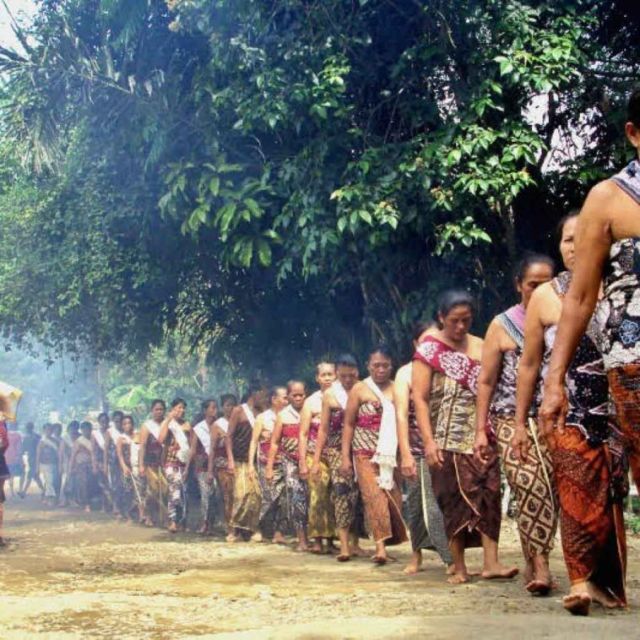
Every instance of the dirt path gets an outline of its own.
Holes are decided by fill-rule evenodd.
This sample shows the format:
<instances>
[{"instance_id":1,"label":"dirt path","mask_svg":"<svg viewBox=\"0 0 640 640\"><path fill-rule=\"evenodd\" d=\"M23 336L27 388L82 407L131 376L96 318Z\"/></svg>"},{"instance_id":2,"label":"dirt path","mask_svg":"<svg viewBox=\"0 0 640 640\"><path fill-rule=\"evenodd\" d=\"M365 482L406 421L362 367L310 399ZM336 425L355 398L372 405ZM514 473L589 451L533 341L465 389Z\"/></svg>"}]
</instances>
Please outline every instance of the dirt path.
<instances>
[{"instance_id":1,"label":"dirt path","mask_svg":"<svg viewBox=\"0 0 640 640\"><path fill-rule=\"evenodd\" d=\"M414 578L404 577L400 571L410 552L406 545L396 552L400 562L378 569L363 559L342 565L331 558L297 554L288 549L262 544L227 544L217 539L202 539L190 533L172 537L162 531L117 523L101 515L41 510L34 497L22 502L11 500L7 505L6 533L11 545L0 553L0 639L19 640L39 634L47 638L216 638L430 638L437 639L574 638L638 637L640 540L629 540L629 576L630 612L606 613L598 611L588 619L575 619L562 612L559 594L546 599L534 599L524 593L520 582L474 582L454 589L445 582L443 569L433 554L427 554L427 570ZM519 563L519 548L510 521L503 527L503 559ZM568 587L559 550L554 553L553 568L564 590ZM471 565L477 565L479 554L471 551Z\"/></svg>"}]
</instances>

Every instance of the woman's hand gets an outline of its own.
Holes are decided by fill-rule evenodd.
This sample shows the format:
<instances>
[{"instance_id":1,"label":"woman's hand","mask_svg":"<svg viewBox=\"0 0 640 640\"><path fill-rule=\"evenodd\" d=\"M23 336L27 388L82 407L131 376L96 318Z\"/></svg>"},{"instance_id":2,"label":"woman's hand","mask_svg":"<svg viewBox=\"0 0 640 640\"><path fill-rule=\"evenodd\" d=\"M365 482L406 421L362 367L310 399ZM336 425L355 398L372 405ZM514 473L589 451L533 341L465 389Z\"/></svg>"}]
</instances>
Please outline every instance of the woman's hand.
<instances>
[{"instance_id":1,"label":"woman's hand","mask_svg":"<svg viewBox=\"0 0 640 640\"><path fill-rule=\"evenodd\" d=\"M403 477L410 479L417 478L417 467L414 456L409 452L402 455L401 458L401 472Z\"/></svg>"},{"instance_id":2,"label":"woman's hand","mask_svg":"<svg viewBox=\"0 0 640 640\"><path fill-rule=\"evenodd\" d=\"M488 460L490 451L488 438L486 432L484 430L476 432L476 435L473 448L474 456L476 460L484 464Z\"/></svg>"},{"instance_id":3,"label":"woman's hand","mask_svg":"<svg viewBox=\"0 0 640 640\"><path fill-rule=\"evenodd\" d=\"M516 425L514 435L511 441L511 445L513 450L514 455L518 460L523 461L527 459L530 444L527 429L525 425Z\"/></svg>"},{"instance_id":4,"label":"woman's hand","mask_svg":"<svg viewBox=\"0 0 640 640\"><path fill-rule=\"evenodd\" d=\"M551 435L556 428L561 434L563 432L568 411L568 402L565 387L563 383L558 383L548 379L544 386L543 400L538 414L539 418L539 428L542 436L547 438Z\"/></svg>"},{"instance_id":5,"label":"woman's hand","mask_svg":"<svg viewBox=\"0 0 640 640\"><path fill-rule=\"evenodd\" d=\"M442 467L444 460L442 451L434 440L432 440L425 445L425 458L428 465L438 469Z\"/></svg>"}]
</instances>

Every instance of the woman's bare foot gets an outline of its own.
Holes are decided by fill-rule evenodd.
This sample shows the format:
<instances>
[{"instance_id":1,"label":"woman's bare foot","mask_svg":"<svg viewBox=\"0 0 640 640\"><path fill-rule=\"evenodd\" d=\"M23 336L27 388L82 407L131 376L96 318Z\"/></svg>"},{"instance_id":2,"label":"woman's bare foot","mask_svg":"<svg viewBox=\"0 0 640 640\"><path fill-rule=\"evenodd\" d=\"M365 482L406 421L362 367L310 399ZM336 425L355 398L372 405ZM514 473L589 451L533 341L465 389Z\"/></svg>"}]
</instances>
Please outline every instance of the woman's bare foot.
<instances>
[{"instance_id":1,"label":"woman's bare foot","mask_svg":"<svg viewBox=\"0 0 640 640\"><path fill-rule=\"evenodd\" d=\"M273 540L272 540L274 544L281 545L286 545L286 540L284 536L281 532L276 532L274 535Z\"/></svg>"},{"instance_id":2,"label":"woman's bare foot","mask_svg":"<svg viewBox=\"0 0 640 640\"><path fill-rule=\"evenodd\" d=\"M610 609L623 608L624 604L616 598L609 595L591 582L587 582L586 585L588 593L594 602L599 604L605 608Z\"/></svg>"},{"instance_id":3,"label":"woman's bare foot","mask_svg":"<svg viewBox=\"0 0 640 640\"><path fill-rule=\"evenodd\" d=\"M420 551L413 552L410 561L403 571L404 575L414 575L422 570L422 555Z\"/></svg>"},{"instance_id":4,"label":"woman's bare foot","mask_svg":"<svg viewBox=\"0 0 640 640\"><path fill-rule=\"evenodd\" d=\"M314 543L313 544L309 549L311 553L317 554L321 554L323 553L323 549L321 539L315 539Z\"/></svg>"},{"instance_id":5,"label":"woman's bare foot","mask_svg":"<svg viewBox=\"0 0 640 640\"><path fill-rule=\"evenodd\" d=\"M176 533L178 530L177 524L175 522L171 522L168 527L168 531L171 533Z\"/></svg>"},{"instance_id":6,"label":"woman's bare foot","mask_svg":"<svg viewBox=\"0 0 640 640\"><path fill-rule=\"evenodd\" d=\"M455 574L456 573L456 569L454 564L452 563L448 565L447 564L445 572L447 574L446 575L450 576Z\"/></svg>"},{"instance_id":7,"label":"woman's bare foot","mask_svg":"<svg viewBox=\"0 0 640 640\"><path fill-rule=\"evenodd\" d=\"M263 541L263 537L261 533L260 532L256 532L250 537L251 542L261 543Z\"/></svg>"},{"instance_id":8,"label":"woman's bare foot","mask_svg":"<svg viewBox=\"0 0 640 640\"><path fill-rule=\"evenodd\" d=\"M296 553L297 552L308 552L309 548L307 544L303 542L299 542L295 548Z\"/></svg>"},{"instance_id":9,"label":"woman's bare foot","mask_svg":"<svg viewBox=\"0 0 640 640\"><path fill-rule=\"evenodd\" d=\"M484 567L481 573L481 577L486 580L497 579L512 579L517 575L519 571L517 567L506 567L498 563L494 565Z\"/></svg>"},{"instance_id":10,"label":"woman's bare foot","mask_svg":"<svg viewBox=\"0 0 640 640\"><path fill-rule=\"evenodd\" d=\"M463 584L469 582L469 574L464 570L459 571L455 569L452 574L450 574L447 580L448 584L456 585Z\"/></svg>"},{"instance_id":11,"label":"woman's bare foot","mask_svg":"<svg viewBox=\"0 0 640 640\"><path fill-rule=\"evenodd\" d=\"M573 615L582 616L588 616L589 614L590 606L592 602L591 596L585 592L580 593L571 593L563 598L563 607Z\"/></svg>"},{"instance_id":12,"label":"woman's bare foot","mask_svg":"<svg viewBox=\"0 0 640 640\"><path fill-rule=\"evenodd\" d=\"M205 525L204 525L199 528L198 533L199 534L203 535L207 535L208 531L208 527Z\"/></svg>"},{"instance_id":13,"label":"woman's bare foot","mask_svg":"<svg viewBox=\"0 0 640 640\"><path fill-rule=\"evenodd\" d=\"M89 505L86 505L84 508L84 512L86 513L90 513L91 511L91 509Z\"/></svg>"},{"instance_id":14,"label":"woman's bare foot","mask_svg":"<svg viewBox=\"0 0 640 640\"><path fill-rule=\"evenodd\" d=\"M228 533L228 534L226 537L226 542L231 543L235 543L237 540L237 538L235 534L233 533Z\"/></svg>"}]
</instances>

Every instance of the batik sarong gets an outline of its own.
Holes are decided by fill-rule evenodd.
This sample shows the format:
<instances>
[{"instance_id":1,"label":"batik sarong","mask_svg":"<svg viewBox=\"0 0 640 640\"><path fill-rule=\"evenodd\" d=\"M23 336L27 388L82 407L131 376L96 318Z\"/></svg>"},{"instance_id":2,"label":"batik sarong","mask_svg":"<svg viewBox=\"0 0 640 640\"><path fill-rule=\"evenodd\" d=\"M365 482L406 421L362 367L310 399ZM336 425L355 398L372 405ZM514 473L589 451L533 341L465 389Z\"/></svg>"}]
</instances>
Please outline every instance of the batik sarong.
<instances>
[{"instance_id":1,"label":"batik sarong","mask_svg":"<svg viewBox=\"0 0 640 640\"><path fill-rule=\"evenodd\" d=\"M353 477L345 477L340 473L341 459L341 451L334 449L327 449L327 458L331 480L330 487L330 498L333 509L336 527L340 529L350 529L353 527L356 505L358 498L358 487Z\"/></svg>"},{"instance_id":2,"label":"batik sarong","mask_svg":"<svg viewBox=\"0 0 640 640\"><path fill-rule=\"evenodd\" d=\"M214 522L214 513L213 502L215 493L218 491L217 484L215 477L212 483L208 481L208 471L197 471L197 481L200 493L200 500L202 525L208 528L212 526Z\"/></svg>"},{"instance_id":3,"label":"batik sarong","mask_svg":"<svg viewBox=\"0 0 640 640\"><path fill-rule=\"evenodd\" d=\"M262 498L259 523L260 530L263 536L272 538L276 532L284 532L287 527L287 506L286 479L283 466L279 460L273 466L273 478L270 482L266 477L266 465L260 464L258 470L259 483L261 488Z\"/></svg>"},{"instance_id":4,"label":"batik sarong","mask_svg":"<svg viewBox=\"0 0 640 640\"><path fill-rule=\"evenodd\" d=\"M235 468L234 495L231 524L234 528L241 529L254 533L258 530L261 504L261 492L258 479L250 474L250 464L246 462L239 462L235 461Z\"/></svg>"},{"instance_id":5,"label":"batik sarong","mask_svg":"<svg viewBox=\"0 0 640 640\"><path fill-rule=\"evenodd\" d=\"M407 498L408 525L413 552L423 549L435 550L446 565L452 564L453 559L448 546L448 541L445 529L443 516L433 492L430 473L423 458L416 458L417 478L407 482L408 491Z\"/></svg>"},{"instance_id":6,"label":"batik sarong","mask_svg":"<svg viewBox=\"0 0 640 640\"><path fill-rule=\"evenodd\" d=\"M286 457L283 457L282 466L285 476L288 516L290 522L294 529L298 530L306 527L308 518L308 489L306 483L300 479L297 462Z\"/></svg>"},{"instance_id":7,"label":"batik sarong","mask_svg":"<svg viewBox=\"0 0 640 640\"><path fill-rule=\"evenodd\" d=\"M335 524L329 487L331 480L331 473L326 459L321 458L319 463L320 473L318 477L314 476L310 474L308 482L309 496L308 528L307 532L309 537L314 538L331 538L335 536ZM311 469L313 462L313 453L307 454L307 463L308 469Z\"/></svg>"},{"instance_id":8,"label":"batik sarong","mask_svg":"<svg viewBox=\"0 0 640 640\"><path fill-rule=\"evenodd\" d=\"M166 516L167 508L167 504L168 484L161 467L145 466L145 490L144 494L145 498L145 504L144 513L149 517L159 526L163 525Z\"/></svg>"},{"instance_id":9,"label":"batik sarong","mask_svg":"<svg viewBox=\"0 0 640 640\"><path fill-rule=\"evenodd\" d=\"M626 603L625 585L626 565L626 545L621 496L612 491L612 459L607 443L593 448L578 428L566 426L562 433L558 431L554 432L551 446L561 508L560 515L561 535L565 563L572 584L588 580L603 590L616 596L622 603Z\"/></svg>"},{"instance_id":10,"label":"batik sarong","mask_svg":"<svg viewBox=\"0 0 640 640\"><path fill-rule=\"evenodd\" d=\"M629 464L634 482L640 492L640 363L632 363L611 369L607 372L609 385L616 409L616 418L622 433L623 444L627 454Z\"/></svg>"},{"instance_id":11,"label":"batik sarong","mask_svg":"<svg viewBox=\"0 0 640 640\"><path fill-rule=\"evenodd\" d=\"M76 463L73 473L75 478L74 487L74 497L79 506L83 508L90 505L92 499L96 492L95 481L92 468L92 462L90 460Z\"/></svg>"},{"instance_id":12,"label":"batik sarong","mask_svg":"<svg viewBox=\"0 0 640 640\"><path fill-rule=\"evenodd\" d=\"M515 456L511 442L515 433L515 419L510 416L494 416L492 419L504 471L518 506L517 521L521 544L525 558L531 558L536 555L548 555L553 549L558 520L558 500L554 479L552 459L544 440L534 435L529 431L529 451L526 461Z\"/></svg>"},{"instance_id":13,"label":"batik sarong","mask_svg":"<svg viewBox=\"0 0 640 640\"><path fill-rule=\"evenodd\" d=\"M168 486L168 494L167 509L169 521L176 524L186 521L186 478L184 478L184 467L176 465L174 466L166 466L164 471Z\"/></svg>"},{"instance_id":14,"label":"batik sarong","mask_svg":"<svg viewBox=\"0 0 640 640\"><path fill-rule=\"evenodd\" d=\"M402 496L399 488L401 480L396 468L394 475L394 487L390 490L383 489L378 485L379 468L377 464L371 461L370 456L355 454L354 459L358 485L363 499L366 519L368 527L375 542L383 542L387 545L396 545L407 541L407 531L402 516Z\"/></svg>"},{"instance_id":15,"label":"batik sarong","mask_svg":"<svg viewBox=\"0 0 640 640\"><path fill-rule=\"evenodd\" d=\"M440 468L430 467L433 489L444 518L445 530L449 541L458 536L463 538L465 548L481 546L481 533L497 543L499 539L501 518L500 473L497 453L493 451L486 462L480 462L471 454L464 454L448 451L442 451L444 462Z\"/></svg>"},{"instance_id":16,"label":"batik sarong","mask_svg":"<svg viewBox=\"0 0 640 640\"><path fill-rule=\"evenodd\" d=\"M230 526L233 511L234 487L235 478L233 473L229 472L225 467L220 467L215 470L215 476L219 492L219 496L222 501L222 513L224 521L223 524L228 527Z\"/></svg>"}]
</instances>

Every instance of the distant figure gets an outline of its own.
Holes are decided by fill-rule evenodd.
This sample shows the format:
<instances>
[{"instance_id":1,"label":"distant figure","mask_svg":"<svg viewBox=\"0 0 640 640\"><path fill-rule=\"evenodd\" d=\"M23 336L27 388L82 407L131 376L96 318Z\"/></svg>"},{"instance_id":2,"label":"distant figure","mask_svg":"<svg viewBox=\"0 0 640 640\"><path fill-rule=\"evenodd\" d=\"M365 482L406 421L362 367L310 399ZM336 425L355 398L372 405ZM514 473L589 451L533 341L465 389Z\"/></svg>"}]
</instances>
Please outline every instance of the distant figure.
<instances>
[{"instance_id":1,"label":"distant figure","mask_svg":"<svg viewBox=\"0 0 640 640\"><path fill-rule=\"evenodd\" d=\"M5 457L9 470L10 475L9 482L12 497L19 493L21 481L23 473L22 451L22 439L17 423L12 423L8 429L8 437L9 445L5 453ZM18 487L16 491L15 485L17 479Z\"/></svg>"},{"instance_id":2,"label":"distant figure","mask_svg":"<svg viewBox=\"0 0 640 640\"><path fill-rule=\"evenodd\" d=\"M5 497L4 485L6 480L10 477L9 469L5 459L5 453L9 446L9 441L6 423L0 419L0 545L4 545L5 543L2 536L3 528L4 507Z\"/></svg>"},{"instance_id":3,"label":"distant figure","mask_svg":"<svg viewBox=\"0 0 640 640\"><path fill-rule=\"evenodd\" d=\"M163 456L163 446L158 440L161 424L164 419L166 408L165 402L160 399L154 399L151 404L151 417L143 423L139 435L140 444L139 453L139 474L144 479L145 491L144 525L153 527L154 521L158 525L162 525L163 515L166 509L167 482L162 472Z\"/></svg>"},{"instance_id":4,"label":"distant figure","mask_svg":"<svg viewBox=\"0 0 640 640\"><path fill-rule=\"evenodd\" d=\"M59 444L55 439L53 435L54 431L54 425L46 423L43 435L38 444L36 456L36 474L41 476L44 483L44 488L43 501L46 505L51 507L55 505L57 501L56 489L58 474L58 450Z\"/></svg>"},{"instance_id":5,"label":"distant figure","mask_svg":"<svg viewBox=\"0 0 640 640\"><path fill-rule=\"evenodd\" d=\"M223 415L215 421L211 431L212 435L212 448L213 454L210 458L208 472L217 483L220 493L217 497L222 501L223 519L228 535L232 534L231 520L233 504L234 475L228 469L228 462L226 452L226 439L229 426L229 419L237 403L236 397L232 394L226 394L221 397L221 403Z\"/></svg>"},{"instance_id":6,"label":"distant figure","mask_svg":"<svg viewBox=\"0 0 640 640\"><path fill-rule=\"evenodd\" d=\"M332 540L336 535L334 517L329 490L330 480L330 472L327 459L322 453L318 459L318 473L310 476L310 469L313 465L320 427L323 395L332 386L336 379L336 368L333 363L321 362L316 365L316 375L315 380L320 388L306 399L301 415L301 425L299 459L299 472L302 479L308 482L309 496L308 536L314 540L311 550L314 553L323 553L323 541L325 542L326 554L331 552Z\"/></svg>"},{"instance_id":7,"label":"distant figure","mask_svg":"<svg viewBox=\"0 0 640 640\"><path fill-rule=\"evenodd\" d=\"M92 444L91 440L92 428L91 423L85 421L80 424L80 434L75 440L72 447L72 451L69 463L69 474L73 479L72 485L74 492L73 498L85 512L90 512L91 508L91 498L93 497L95 485L95 477L93 472L92 455Z\"/></svg>"},{"instance_id":8,"label":"distant figure","mask_svg":"<svg viewBox=\"0 0 640 640\"><path fill-rule=\"evenodd\" d=\"M26 456L27 462L27 466L23 475L22 484L20 490L20 496L24 498L29 489L32 481L35 481L40 489L42 494L44 494L44 486L40 478L36 472L36 455L38 444L40 440L40 436L35 432L33 422L28 422L25 427L26 432L23 438L22 444L23 452Z\"/></svg>"}]
</instances>

